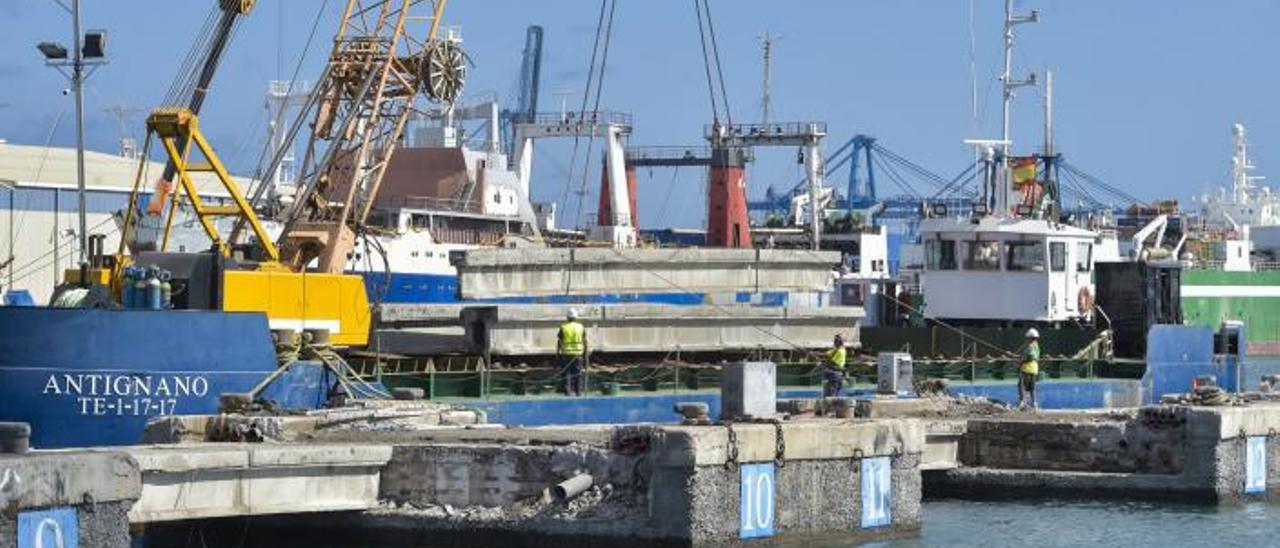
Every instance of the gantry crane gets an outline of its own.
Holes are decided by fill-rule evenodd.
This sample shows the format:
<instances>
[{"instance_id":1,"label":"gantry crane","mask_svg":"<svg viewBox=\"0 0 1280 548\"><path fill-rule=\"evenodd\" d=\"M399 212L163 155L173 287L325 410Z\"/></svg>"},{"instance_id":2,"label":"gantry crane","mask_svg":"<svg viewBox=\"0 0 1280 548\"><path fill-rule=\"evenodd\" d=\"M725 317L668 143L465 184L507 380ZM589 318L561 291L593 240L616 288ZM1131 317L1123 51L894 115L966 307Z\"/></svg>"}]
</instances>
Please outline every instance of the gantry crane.
<instances>
[{"instance_id":1,"label":"gantry crane","mask_svg":"<svg viewBox=\"0 0 1280 548\"><path fill-rule=\"evenodd\" d=\"M267 184L247 199L200 130L198 115L226 46L238 23L250 12L256 0L220 0L163 105L147 119L147 134L124 225L124 233L113 266L93 272L94 280L110 284L119 297L129 262L166 268L184 285L184 308L265 312L273 329L324 329L335 344L357 346L367 343L370 312L361 277L343 273L356 236L369 212L382 177L420 91L434 101L451 102L459 95L465 76L465 57L455 42L435 39L446 0L347 0L328 63L289 138L309 116L313 127L299 176L300 198L285 212L283 233L276 241L267 232L252 206ZM141 197L141 186L153 137L160 142L168 158L163 181L177 182L172 193L166 183L158 184L149 213L164 217L164 229L154 252L142 251L126 256ZM213 244L205 253L173 253L168 250L173 222L182 204L194 214ZM230 198L228 206L204 203L191 176L210 172ZM232 216L236 222L227 239L222 238L215 220ZM254 237L249 246L237 244L246 226ZM410 25L428 23L421 36L410 33Z\"/></svg>"}]
</instances>

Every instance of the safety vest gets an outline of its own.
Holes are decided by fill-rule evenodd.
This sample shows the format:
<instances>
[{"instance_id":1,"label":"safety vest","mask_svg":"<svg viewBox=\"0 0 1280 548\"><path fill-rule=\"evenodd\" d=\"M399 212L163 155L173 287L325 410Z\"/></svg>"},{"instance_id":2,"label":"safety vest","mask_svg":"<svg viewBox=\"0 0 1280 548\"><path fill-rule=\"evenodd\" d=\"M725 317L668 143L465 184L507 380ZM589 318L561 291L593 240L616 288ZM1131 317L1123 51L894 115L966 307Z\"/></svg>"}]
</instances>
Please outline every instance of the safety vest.
<instances>
[{"instance_id":1,"label":"safety vest","mask_svg":"<svg viewBox=\"0 0 1280 548\"><path fill-rule=\"evenodd\" d=\"M1039 374L1038 359L1040 356L1040 350L1037 341L1031 341L1024 351L1020 371L1024 373L1035 375Z\"/></svg>"},{"instance_id":2,"label":"safety vest","mask_svg":"<svg viewBox=\"0 0 1280 548\"><path fill-rule=\"evenodd\" d=\"M829 364L837 368L845 368L847 354L845 346L833 348L827 352L827 359Z\"/></svg>"},{"instance_id":3,"label":"safety vest","mask_svg":"<svg viewBox=\"0 0 1280 548\"><path fill-rule=\"evenodd\" d=\"M580 323L576 321L567 321L560 326L559 331L559 354L569 356L579 356L583 355L585 348L585 327Z\"/></svg>"}]
</instances>

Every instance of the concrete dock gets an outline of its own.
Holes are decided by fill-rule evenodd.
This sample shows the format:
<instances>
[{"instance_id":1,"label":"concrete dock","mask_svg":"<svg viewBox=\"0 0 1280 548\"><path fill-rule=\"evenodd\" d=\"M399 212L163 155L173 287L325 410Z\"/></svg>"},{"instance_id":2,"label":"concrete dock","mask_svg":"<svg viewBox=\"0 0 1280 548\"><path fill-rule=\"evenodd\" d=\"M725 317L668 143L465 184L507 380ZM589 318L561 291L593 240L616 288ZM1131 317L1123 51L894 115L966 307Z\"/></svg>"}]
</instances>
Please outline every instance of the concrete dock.
<instances>
[{"instance_id":1,"label":"concrete dock","mask_svg":"<svg viewBox=\"0 0 1280 548\"><path fill-rule=\"evenodd\" d=\"M0 548L53 547L72 546L122 548L130 546L129 511L140 497L142 484L140 471L136 462L125 453L52 452L46 453L0 454Z\"/></svg>"},{"instance_id":2,"label":"concrete dock","mask_svg":"<svg viewBox=\"0 0 1280 548\"><path fill-rule=\"evenodd\" d=\"M261 443L194 443L0 455L0 492L9 511L0 513L0 547L32 546L32 534L79 539L80 546L170 546L197 534L207 545L286 546L520 545L725 546L756 539L869 541L917 534L922 524L921 499L936 496L967 498L1068 497L1198 501L1220 505L1280 496L1280 403L1264 399L1221 406L1166 405L1103 411L1018 412L984 400L941 398L868 398L856 401L780 401L776 418L722 422L700 418L684 424L641 424L526 427L438 422L421 429L356 428L307 430L292 441ZM813 413L848 408L856 417L832 418Z\"/></svg>"},{"instance_id":3,"label":"concrete dock","mask_svg":"<svg viewBox=\"0 0 1280 548\"><path fill-rule=\"evenodd\" d=\"M378 493L381 506L362 513L256 516L251 530L262 538L310 538L339 543L392 546L410 539L452 546L557 546L605 543L616 546L707 546L732 544L748 538L767 537L803 538L836 535L850 539L879 539L914 534L920 527L920 463L924 438L919 422L911 419L877 420L812 419L795 422L701 426L610 426L513 429L444 429L430 432L371 434L373 444L392 447L390 459L381 470ZM556 495L556 485L585 476L583 491L567 498ZM162 542L186 528L152 529L147 543ZM238 525L208 522L207 538L220 538Z\"/></svg>"},{"instance_id":4,"label":"concrete dock","mask_svg":"<svg viewBox=\"0 0 1280 548\"><path fill-rule=\"evenodd\" d=\"M968 420L959 445L959 468L925 474L928 491L938 495L993 498L1076 496L1163 500L1175 499L1213 503L1274 498L1280 492L1280 404L1259 404L1246 407L1161 406L1108 414L1049 416L1032 420L989 418Z\"/></svg>"}]
</instances>

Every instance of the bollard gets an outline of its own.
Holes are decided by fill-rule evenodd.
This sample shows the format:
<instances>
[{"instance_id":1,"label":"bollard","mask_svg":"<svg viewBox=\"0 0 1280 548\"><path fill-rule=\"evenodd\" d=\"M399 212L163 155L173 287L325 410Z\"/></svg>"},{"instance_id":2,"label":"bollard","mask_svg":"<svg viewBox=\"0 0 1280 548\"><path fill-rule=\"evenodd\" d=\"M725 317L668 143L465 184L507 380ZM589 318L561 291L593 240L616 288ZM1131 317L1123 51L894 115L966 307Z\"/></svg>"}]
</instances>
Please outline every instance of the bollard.
<instances>
[{"instance_id":1,"label":"bollard","mask_svg":"<svg viewBox=\"0 0 1280 548\"><path fill-rule=\"evenodd\" d=\"M0 454L19 454L26 453L29 449L29 442L31 431L30 424L23 422L0 422Z\"/></svg>"},{"instance_id":2,"label":"bollard","mask_svg":"<svg viewBox=\"0 0 1280 548\"><path fill-rule=\"evenodd\" d=\"M330 332L326 329L306 329L304 332L303 340L305 344L315 346L321 346L328 345L330 341Z\"/></svg>"},{"instance_id":3,"label":"bollard","mask_svg":"<svg viewBox=\"0 0 1280 548\"><path fill-rule=\"evenodd\" d=\"M710 412L710 406L702 402L677 402L675 408L676 414L680 415L683 420L687 423L693 424L700 423L708 423Z\"/></svg>"},{"instance_id":4,"label":"bollard","mask_svg":"<svg viewBox=\"0 0 1280 548\"><path fill-rule=\"evenodd\" d=\"M810 415L815 413L819 403L813 399L781 399L777 401L777 409L779 413L783 413L789 415Z\"/></svg>"}]
</instances>

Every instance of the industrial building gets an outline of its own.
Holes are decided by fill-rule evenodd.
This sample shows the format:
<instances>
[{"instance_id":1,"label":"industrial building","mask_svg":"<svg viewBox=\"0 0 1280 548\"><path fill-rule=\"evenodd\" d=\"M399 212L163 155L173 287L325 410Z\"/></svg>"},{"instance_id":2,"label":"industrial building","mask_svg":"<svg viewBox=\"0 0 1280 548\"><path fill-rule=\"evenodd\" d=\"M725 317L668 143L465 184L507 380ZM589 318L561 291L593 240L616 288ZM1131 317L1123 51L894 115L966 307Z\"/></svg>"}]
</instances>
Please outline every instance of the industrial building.
<instances>
[{"instance_id":1,"label":"industrial building","mask_svg":"<svg viewBox=\"0 0 1280 548\"><path fill-rule=\"evenodd\" d=\"M64 269L73 266L77 259L77 209L75 148L29 146L0 142L0 209L4 217L0 225L0 284L6 289L28 290L38 304L47 302ZM128 207L129 195L138 173L140 160L119 155L86 151L86 215L90 234L105 234L105 248L109 253L119 245L119 214ZM229 198L210 174L199 173L192 176L203 198L216 204ZM158 162L149 162L144 188L151 188L165 166ZM237 178L236 183L245 188L249 180Z\"/></svg>"}]
</instances>

